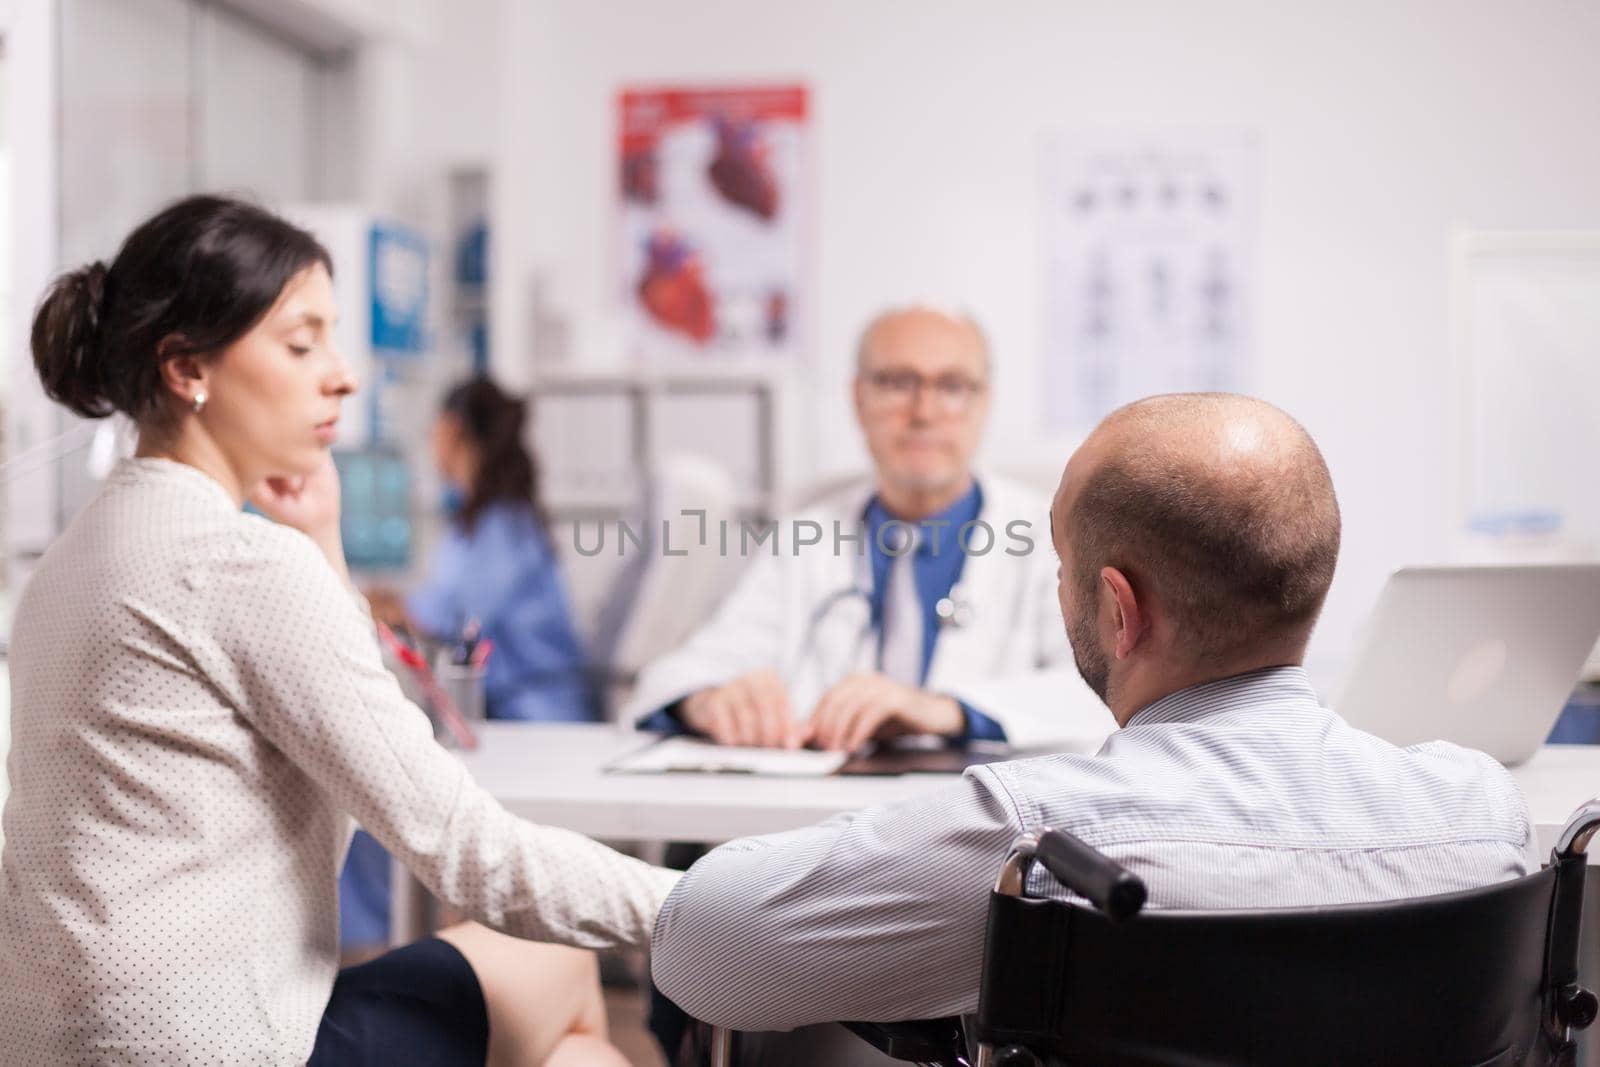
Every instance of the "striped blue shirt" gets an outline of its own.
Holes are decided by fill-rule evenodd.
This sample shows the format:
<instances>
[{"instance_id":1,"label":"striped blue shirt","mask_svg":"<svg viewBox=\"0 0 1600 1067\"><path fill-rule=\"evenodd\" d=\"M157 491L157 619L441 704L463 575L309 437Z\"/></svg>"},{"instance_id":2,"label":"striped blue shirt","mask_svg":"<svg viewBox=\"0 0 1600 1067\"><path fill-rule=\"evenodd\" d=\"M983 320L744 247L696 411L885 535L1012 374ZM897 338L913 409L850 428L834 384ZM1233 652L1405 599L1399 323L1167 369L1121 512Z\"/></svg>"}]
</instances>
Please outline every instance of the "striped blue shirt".
<instances>
[{"instance_id":1,"label":"striped blue shirt","mask_svg":"<svg viewBox=\"0 0 1600 1067\"><path fill-rule=\"evenodd\" d=\"M1201 685L1164 698L1139 712L1093 756L1059 754L972 769L950 786L909 802L840 816L814 827L729 843L698 862L670 895L655 926L651 959L656 984L692 1016L743 1030L777 1030L837 1019L888 1020L944 1016L975 1011L989 891L1009 846L1021 832L1047 826L1067 829L1144 878L1153 908L1256 908L1378 901L1460 890L1520 876L1528 871L1533 829L1526 804L1507 771L1487 756L1440 741L1402 749L1351 727L1320 703L1300 668L1278 668ZM1063 895L1040 867L1029 891Z\"/></svg>"}]
</instances>

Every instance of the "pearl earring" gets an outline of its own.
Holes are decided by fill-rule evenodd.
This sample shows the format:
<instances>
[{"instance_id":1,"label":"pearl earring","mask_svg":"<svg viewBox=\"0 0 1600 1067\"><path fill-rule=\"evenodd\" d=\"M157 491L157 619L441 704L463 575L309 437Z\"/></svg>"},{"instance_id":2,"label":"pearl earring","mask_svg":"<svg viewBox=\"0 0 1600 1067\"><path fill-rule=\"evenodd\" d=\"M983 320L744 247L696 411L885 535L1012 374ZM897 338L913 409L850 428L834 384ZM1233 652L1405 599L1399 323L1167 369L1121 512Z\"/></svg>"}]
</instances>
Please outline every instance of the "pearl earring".
<instances>
[{"instance_id":1,"label":"pearl earring","mask_svg":"<svg viewBox=\"0 0 1600 1067\"><path fill-rule=\"evenodd\" d=\"M205 390L198 391L192 401L192 409L195 414L199 414L203 409L207 401L207 395Z\"/></svg>"}]
</instances>

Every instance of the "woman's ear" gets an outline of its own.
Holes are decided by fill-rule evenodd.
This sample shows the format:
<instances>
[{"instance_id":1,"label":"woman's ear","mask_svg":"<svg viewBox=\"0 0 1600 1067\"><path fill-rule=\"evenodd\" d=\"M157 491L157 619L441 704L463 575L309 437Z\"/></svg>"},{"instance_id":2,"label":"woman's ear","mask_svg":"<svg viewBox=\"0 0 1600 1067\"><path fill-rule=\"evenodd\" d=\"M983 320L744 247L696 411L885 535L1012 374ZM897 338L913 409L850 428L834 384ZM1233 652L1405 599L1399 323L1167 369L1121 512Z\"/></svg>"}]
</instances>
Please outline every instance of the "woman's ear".
<instances>
[{"instance_id":1,"label":"woman's ear","mask_svg":"<svg viewBox=\"0 0 1600 1067\"><path fill-rule=\"evenodd\" d=\"M205 364L198 355L188 350L181 335L172 334L163 339L157 347L157 359L164 388L185 407L194 408L197 397L205 396L208 373Z\"/></svg>"}]
</instances>

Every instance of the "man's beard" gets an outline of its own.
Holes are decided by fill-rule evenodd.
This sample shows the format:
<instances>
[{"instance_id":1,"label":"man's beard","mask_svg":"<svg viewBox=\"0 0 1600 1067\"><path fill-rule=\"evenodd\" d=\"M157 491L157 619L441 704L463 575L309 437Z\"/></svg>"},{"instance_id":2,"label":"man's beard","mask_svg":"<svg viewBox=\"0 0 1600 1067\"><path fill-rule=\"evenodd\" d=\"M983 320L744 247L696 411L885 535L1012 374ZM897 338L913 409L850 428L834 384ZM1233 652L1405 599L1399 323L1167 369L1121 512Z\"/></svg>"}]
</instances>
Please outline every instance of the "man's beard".
<instances>
[{"instance_id":1,"label":"man's beard","mask_svg":"<svg viewBox=\"0 0 1600 1067\"><path fill-rule=\"evenodd\" d=\"M1104 702L1107 698L1110 663L1109 658L1095 640L1094 613L1094 597L1088 597L1088 610L1078 610L1067 623L1067 631L1073 654L1074 662L1080 676L1092 691Z\"/></svg>"}]
</instances>

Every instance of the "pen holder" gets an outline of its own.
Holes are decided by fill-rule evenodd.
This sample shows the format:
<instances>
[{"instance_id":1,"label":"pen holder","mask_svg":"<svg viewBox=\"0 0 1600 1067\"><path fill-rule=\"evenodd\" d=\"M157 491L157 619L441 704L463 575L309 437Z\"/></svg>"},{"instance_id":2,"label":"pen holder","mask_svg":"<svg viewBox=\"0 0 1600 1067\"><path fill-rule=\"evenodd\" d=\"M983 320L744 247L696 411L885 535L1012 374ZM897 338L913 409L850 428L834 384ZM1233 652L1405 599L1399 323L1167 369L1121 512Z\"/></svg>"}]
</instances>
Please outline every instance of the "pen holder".
<instances>
[{"instance_id":1,"label":"pen holder","mask_svg":"<svg viewBox=\"0 0 1600 1067\"><path fill-rule=\"evenodd\" d=\"M461 664L450 662L447 657L441 656L436 664L434 673L439 686L452 702L463 718L470 722L477 722L486 719L484 680L485 672L483 665Z\"/></svg>"}]
</instances>

